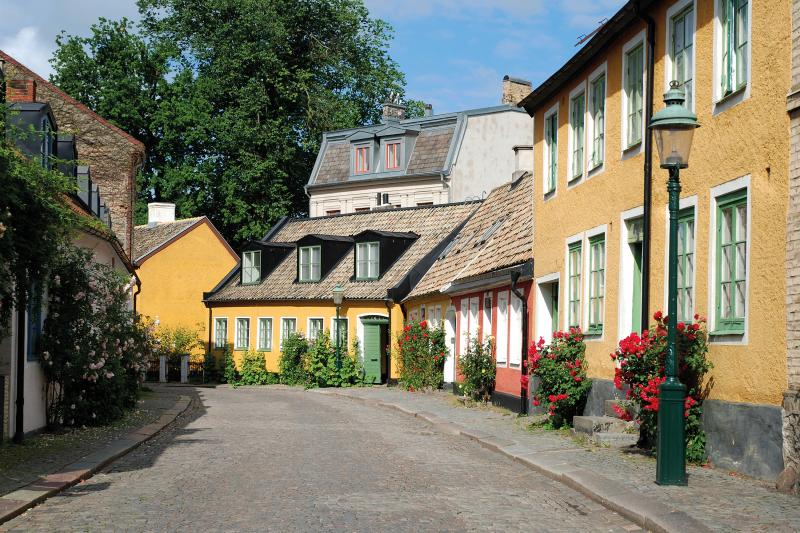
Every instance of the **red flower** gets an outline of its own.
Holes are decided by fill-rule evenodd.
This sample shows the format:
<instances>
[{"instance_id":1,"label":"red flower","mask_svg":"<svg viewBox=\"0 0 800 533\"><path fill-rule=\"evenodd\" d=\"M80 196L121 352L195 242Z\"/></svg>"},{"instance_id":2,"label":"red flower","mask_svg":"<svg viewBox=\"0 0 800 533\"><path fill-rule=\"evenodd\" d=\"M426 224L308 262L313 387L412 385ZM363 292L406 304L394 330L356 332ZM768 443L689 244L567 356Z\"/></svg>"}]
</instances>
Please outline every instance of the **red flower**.
<instances>
[{"instance_id":1,"label":"red flower","mask_svg":"<svg viewBox=\"0 0 800 533\"><path fill-rule=\"evenodd\" d=\"M579 376L575 376L574 379L575 382L581 382L582 380L583 379Z\"/></svg>"},{"instance_id":2,"label":"red flower","mask_svg":"<svg viewBox=\"0 0 800 533\"><path fill-rule=\"evenodd\" d=\"M700 325L697 323L695 323L691 325L691 327L694 331L698 331L700 329Z\"/></svg>"},{"instance_id":3,"label":"red flower","mask_svg":"<svg viewBox=\"0 0 800 533\"><path fill-rule=\"evenodd\" d=\"M421 328L426 329L427 327L427 321L423 321L419 324Z\"/></svg>"},{"instance_id":4,"label":"red flower","mask_svg":"<svg viewBox=\"0 0 800 533\"><path fill-rule=\"evenodd\" d=\"M529 378L528 376L523 374L523 375L520 376L520 380L522 387L526 389L528 388Z\"/></svg>"},{"instance_id":5,"label":"red flower","mask_svg":"<svg viewBox=\"0 0 800 533\"><path fill-rule=\"evenodd\" d=\"M539 406L540 404L539 400L537 399L536 398L533 402L534 407L535 406Z\"/></svg>"},{"instance_id":6,"label":"red flower","mask_svg":"<svg viewBox=\"0 0 800 533\"><path fill-rule=\"evenodd\" d=\"M664 314L660 311L656 311L653 316L654 320L659 321L662 319L663 315Z\"/></svg>"},{"instance_id":7,"label":"red flower","mask_svg":"<svg viewBox=\"0 0 800 533\"><path fill-rule=\"evenodd\" d=\"M679 332L683 332L684 331L686 326L685 325L683 322L679 322L676 327Z\"/></svg>"}]
</instances>

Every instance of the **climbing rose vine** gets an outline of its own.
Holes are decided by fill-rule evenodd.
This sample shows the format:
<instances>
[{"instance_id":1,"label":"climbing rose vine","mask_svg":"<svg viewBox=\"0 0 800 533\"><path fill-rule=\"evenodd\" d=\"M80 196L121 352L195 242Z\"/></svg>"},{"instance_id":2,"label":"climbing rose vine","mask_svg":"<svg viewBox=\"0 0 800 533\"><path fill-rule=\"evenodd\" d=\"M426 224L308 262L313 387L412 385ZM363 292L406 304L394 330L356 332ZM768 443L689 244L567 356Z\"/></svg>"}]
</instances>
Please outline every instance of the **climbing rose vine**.
<instances>
[{"instance_id":1,"label":"climbing rose vine","mask_svg":"<svg viewBox=\"0 0 800 533\"><path fill-rule=\"evenodd\" d=\"M47 421L50 427L106 424L122 416L124 410L135 405L140 380L147 360L155 356L157 346L152 323L136 319L130 305L133 279L127 280L112 268L93 261L91 253L66 245L62 250L47 288L47 314L37 351L46 377Z\"/></svg>"},{"instance_id":2,"label":"climbing rose vine","mask_svg":"<svg viewBox=\"0 0 800 533\"><path fill-rule=\"evenodd\" d=\"M528 373L539 378L540 383L533 400L534 406L547 405L549 419L547 425L554 428L572 425L572 418L582 413L592 382L587 376L583 334L579 328L572 328L568 331L556 331L551 342L548 346L542 337L529 347Z\"/></svg>"},{"instance_id":3,"label":"climbing rose vine","mask_svg":"<svg viewBox=\"0 0 800 533\"><path fill-rule=\"evenodd\" d=\"M409 322L398 335L396 341L399 355L398 360L399 365L400 383L410 390L436 389L442 386L443 380L443 368L448 352L445 342L445 334L441 328L431 328L426 320Z\"/></svg>"},{"instance_id":4,"label":"climbing rose vine","mask_svg":"<svg viewBox=\"0 0 800 533\"><path fill-rule=\"evenodd\" d=\"M626 401L616 409L619 414L629 419L635 416L640 425L640 445L652 447L656 441L657 427L657 415L659 408L659 387L666 379L664 367L667 349L667 332L668 318L659 311L654 314L655 324L640 334L634 333L621 340L618 347L611 357L616 363L614 383L617 389L626 390ZM688 388L685 403L687 458L690 462L699 463L705 459L705 436L701 424L701 412L703 400L707 395L711 383L704 382L704 376L713 366L707 358L707 334L704 317L695 314L693 323L678 322L677 327L677 339L679 379Z\"/></svg>"}]
</instances>

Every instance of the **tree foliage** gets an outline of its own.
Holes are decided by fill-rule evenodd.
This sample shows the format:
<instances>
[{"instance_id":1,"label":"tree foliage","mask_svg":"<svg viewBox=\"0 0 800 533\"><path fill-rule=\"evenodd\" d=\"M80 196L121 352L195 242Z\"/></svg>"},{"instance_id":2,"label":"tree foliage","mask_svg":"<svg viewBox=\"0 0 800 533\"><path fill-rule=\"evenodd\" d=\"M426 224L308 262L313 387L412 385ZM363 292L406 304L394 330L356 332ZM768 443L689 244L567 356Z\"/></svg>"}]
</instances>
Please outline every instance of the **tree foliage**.
<instances>
[{"instance_id":1,"label":"tree foliage","mask_svg":"<svg viewBox=\"0 0 800 533\"><path fill-rule=\"evenodd\" d=\"M371 18L362 0L200 0L138 0L142 21L138 27L123 19L117 22L100 19L88 37L61 35L53 60L55 83L145 143L149 155L141 178L138 214L146 201L175 201L182 216L207 214L233 243L261 237L279 217L306 211L304 188L318 151L322 132L378 121L381 113L380 103L391 90L402 95L405 79L386 51L393 32L385 22Z\"/></svg>"}]
</instances>

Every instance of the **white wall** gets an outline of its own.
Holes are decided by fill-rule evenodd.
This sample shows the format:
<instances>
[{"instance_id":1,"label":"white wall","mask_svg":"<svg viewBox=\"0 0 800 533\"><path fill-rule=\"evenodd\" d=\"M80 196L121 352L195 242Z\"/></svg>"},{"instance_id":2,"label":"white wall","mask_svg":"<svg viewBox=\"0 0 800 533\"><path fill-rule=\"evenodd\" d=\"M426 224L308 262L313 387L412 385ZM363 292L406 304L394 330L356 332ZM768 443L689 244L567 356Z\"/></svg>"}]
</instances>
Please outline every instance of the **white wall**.
<instances>
[{"instance_id":1,"label":"white wall","mask_svg":"<svg viewBox=\"0 0 800 533\"><path fill-rule=\"evenodd\" d=\"M451 201L462 201L470 197L483 197L496 187L510 181L516 168L516 157L512 147L519 145L533 145L533 131L532 118L525 113L507 111L503 112L467 117L463 139L451 175ZM531 166L523 170L532 170L532 151L530 156L521 158L524 164Z\"/></svg>"},{"instance_id":2,"label":"white wall","mask_svg":"<svg viewBox=\"0 0 800 533\"><path fill-rule=\"evenodd\" d=\"M329 210L340 210L342 214L355 212L356 208L377 208L377 193L389 193L390 204L405 207L413 207L422 202L431 202L436 205L449 202L449 196L447 188L438 177L425 180L405 180L393 183L364 183L362 187L313 192L310 201L310 217L324 216Z\"/></svg>"}]
</instances>

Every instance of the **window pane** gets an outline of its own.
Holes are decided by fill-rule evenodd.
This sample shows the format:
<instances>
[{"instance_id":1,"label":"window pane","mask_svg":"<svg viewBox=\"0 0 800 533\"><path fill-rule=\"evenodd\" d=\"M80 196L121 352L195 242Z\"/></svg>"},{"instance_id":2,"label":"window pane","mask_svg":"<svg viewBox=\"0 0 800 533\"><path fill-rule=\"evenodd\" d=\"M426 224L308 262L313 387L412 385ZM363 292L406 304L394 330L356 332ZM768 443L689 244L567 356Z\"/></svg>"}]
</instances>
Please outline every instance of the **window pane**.
<instances>
[{"instance_id":1,"label":"window pane","mask_svg":"<svg viewBox=\"0 0 800 533\"><path fill-rule=\"evenodd\" d=\"M722 318L729 318L730 316L731 295L730 294L730 283L723 283L721 289L722 295L721 314Z\"/></svg>"},{"instance_id":2,"label":"window pane","mask_svg":"<svg viewBox=\"0 0 800 533\"><path fill-rule=\"evenodd\" d=\"M736 207L736 212L737 226L736 239L734 239L738 241L742 241L746 239L746 231L747 221L746 204L742 204Z\"/></svg>"},{"instance_id":3,"label":"window pane","mask_svg":"<svg viewBox=\"0 0 800 533\"><path fill-rule=\"evenodd\" d=\"M733 261L732 255L732 251L730 246L726 246L722 248L722 266L721 281L725 282L730 281L732 277Z\"/></svg>"},{"instance_id":4,"label":"window pane","mask_svg":"<svg viewBox=\"0 0 800 533\"><path fill-rule=\"evenodd\" d=\"M722 244L729 244L732 240L732 209L728 208L722 211Z\"/></svg>"}]
</instances>

